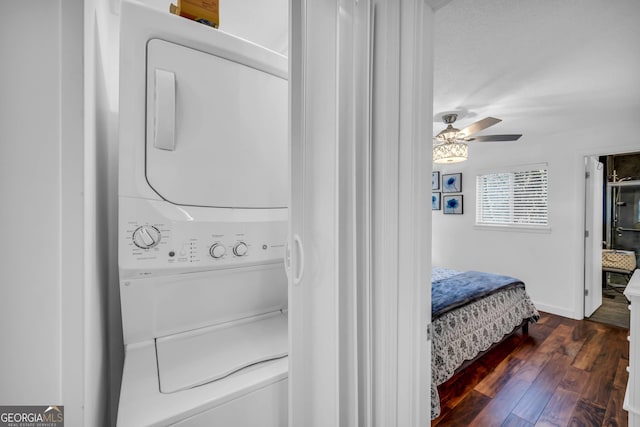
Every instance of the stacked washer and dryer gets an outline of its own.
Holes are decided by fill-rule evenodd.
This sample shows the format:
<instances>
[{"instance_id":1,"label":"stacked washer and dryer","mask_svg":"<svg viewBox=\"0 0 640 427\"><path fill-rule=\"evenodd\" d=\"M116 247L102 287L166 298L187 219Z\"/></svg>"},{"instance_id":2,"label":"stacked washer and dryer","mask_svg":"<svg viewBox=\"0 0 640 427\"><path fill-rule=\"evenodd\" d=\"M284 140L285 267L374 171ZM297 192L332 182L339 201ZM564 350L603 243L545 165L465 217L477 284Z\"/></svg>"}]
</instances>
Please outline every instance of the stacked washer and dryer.
<instances>
[{"instance_id":1,"label":"stacked washer and dryer","mask_svg":"<svg viewBox=\"0 0 640 427\"><path fill-rule=\"evenodd\" d=\"M136 1L124 1L121 14L119 197L119 271L125 358L118 414L118 426L178 425L183 426L282 426L287 424L287 281L283 261L288 219L287 58L272 51L217 30L148 7Z\"/></svg>"}]
</instances>

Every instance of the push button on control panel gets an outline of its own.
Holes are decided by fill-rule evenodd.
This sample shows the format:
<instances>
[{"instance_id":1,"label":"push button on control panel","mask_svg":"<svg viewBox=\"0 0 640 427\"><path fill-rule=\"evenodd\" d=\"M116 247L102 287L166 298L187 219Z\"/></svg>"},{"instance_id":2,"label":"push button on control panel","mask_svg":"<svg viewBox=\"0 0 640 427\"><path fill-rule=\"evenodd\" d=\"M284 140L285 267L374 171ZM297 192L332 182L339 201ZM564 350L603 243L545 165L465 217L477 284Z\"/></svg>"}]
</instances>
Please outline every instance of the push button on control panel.
<instances>
[{"instance_id":1,"label":"push button on control panel","mask_svg":"<svg viewBox=\"0 0 640 427\"><path fill-rule=\"evenodd\" d=\"M226 252L226 248L221 244L215 243L217 244L215 244L211 246L209 251L211 256L214 258L218 259L223 257L224 256Z\"/></svg>"},{"instance_id":2,"label":"push button on control panel","mask_svg":"<svg viewBox=\"0 0 640 427\"><path fill-rule=\"evenodd\" d=\"M244 242L239 242L237 243L236 243L233 249L234 254L237 256L244 256L246 255L248 251L248 247L246 243Z\"/></svg>"}]
</instances>

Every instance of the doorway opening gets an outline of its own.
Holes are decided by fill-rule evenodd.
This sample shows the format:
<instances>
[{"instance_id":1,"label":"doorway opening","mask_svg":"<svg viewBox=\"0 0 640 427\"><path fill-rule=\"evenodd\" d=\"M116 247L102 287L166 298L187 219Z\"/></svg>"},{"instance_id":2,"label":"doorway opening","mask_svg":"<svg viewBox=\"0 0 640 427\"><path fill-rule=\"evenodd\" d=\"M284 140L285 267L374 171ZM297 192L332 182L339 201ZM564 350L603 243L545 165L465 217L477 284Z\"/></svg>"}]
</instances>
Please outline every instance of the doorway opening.
<instances>
[{"instance_id":1,"label":"doorway opening","mask_svg":"<svg viewBox=\"0 0 640 427\"><path fill-rule=\"evenodd\" d=\"M593 236L592 253L587 253L589 245L585 245L585 282L588 281L589 258L597 257L597 252L600 251L601 273L599 278L601 297L588 294L588 290L595 290L593 286L589 287L585 284L585 316L591 320L627 328L629 327L629 318L628 301L624 295L624 291L633 271L638 267L640 255L640 153L601 155L597 160L603 170L601 182L591 184L600 188L593 191L601 191L601 197L591 197L587 194L586 218L590 217L590 209L597 214L592 216L601 221L600 248L595 243L599 237ZM602 203L588 203L601 199ZM601 299L601 304L593 303ZM594 272L591 279L596 279Z\"/></svg>"}]
</instances>

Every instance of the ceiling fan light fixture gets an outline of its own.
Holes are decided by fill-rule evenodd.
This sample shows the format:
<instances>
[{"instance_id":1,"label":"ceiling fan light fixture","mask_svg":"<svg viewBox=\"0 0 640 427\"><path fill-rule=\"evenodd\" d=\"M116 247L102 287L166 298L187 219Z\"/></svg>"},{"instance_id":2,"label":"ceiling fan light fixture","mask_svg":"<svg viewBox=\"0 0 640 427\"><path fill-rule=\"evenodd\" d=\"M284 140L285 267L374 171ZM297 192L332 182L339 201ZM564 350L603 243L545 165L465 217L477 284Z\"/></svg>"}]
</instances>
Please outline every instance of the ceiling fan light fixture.
<instances>
[{"instance_id":1,"label":"ceiling fan light fixture","mask_svg":"<svg viewBox=\"0 0 640 427\"><path fill-rule=\"evenodd\" d=\"M465 142L456 141L458 142L447 142L434 145L433 150L433 162L439 164L459 163L468 159L468 144Z\"/></svg>"},{"instance_id":2,"label":"ceiling fan light fixture","mask_svg":"<svg viewBox=\"0 0 640 427\"><path fill-rule=\"evenodd\" d=\"M460 131L452 126L451 124L448 124L447 128L437 134L435 137L438 141L447 142L455 142L456 138L456 137Z\"/></svg>"}]
</instances>

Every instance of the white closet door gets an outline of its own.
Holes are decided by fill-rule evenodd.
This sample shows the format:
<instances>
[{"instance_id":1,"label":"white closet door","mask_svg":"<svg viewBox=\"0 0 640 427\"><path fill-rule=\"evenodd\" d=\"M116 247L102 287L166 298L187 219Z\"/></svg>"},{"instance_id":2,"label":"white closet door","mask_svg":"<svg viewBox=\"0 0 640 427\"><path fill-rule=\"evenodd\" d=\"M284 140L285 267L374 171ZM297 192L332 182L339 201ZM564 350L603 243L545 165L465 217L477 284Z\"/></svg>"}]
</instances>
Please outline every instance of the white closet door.
<instances>
[{"instance_id":1,"label":"white closet door","mask_svg":"<svg viewBox=\"0 0 640 427\"><path fill-rule=\"evenodd\" d=\"M339 382L339 288L338 265L341 250L338 246L339 219L337 215L339 199L337 156L338 152L337 127L337 102L338 78L336 74L337 3L328 1L291 2L290 71L290 104L291 126L290 150L292 197L290 204L290 234L289 249L291 256L289 303L290 360L289 367L289 425L309 427L339 426L340 387Z\"/></svg>"},{"instance_id":2,"label":"white closet door","mask_svg":"<svg viewBox=\"0 0 640 427\"><path fill-rule=\"evenodd\" d=\"M431 139L430 123L432 98L431 86L430 9L420 0L386 3L367 0L290 1L291 28L290 49L290 149L291 183L289 257L289 427L367 426L372 427L426 426L429 422L429 345L426 334L429 317L428 276L430 253L430 219L423 184L430 172L430 153L424 142Z\"/></svg>"},{"instance_id":3,"label":"white closet door","mask_svg":"<svg viewBox=\"0 0 640 427\"><path fill-rule=\"evenodd\" d=\"M358 418L365 401L368 375L367 368L367 250L369 231L367 227L367 173L370 162L367 151L369 131L370 8L368 0L324 1L291 2L292 34L290 49L291 166L292 198L290 205L290 243L291 265L289 303L290 337L290 426L319 427L359 425Z\"/></svg>"}]
</instances>

